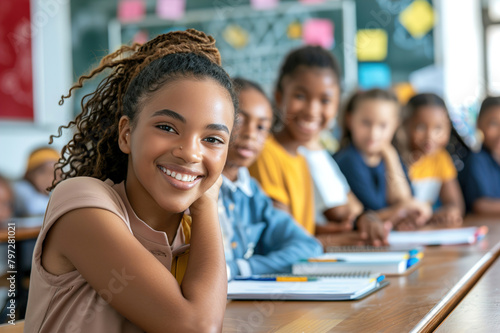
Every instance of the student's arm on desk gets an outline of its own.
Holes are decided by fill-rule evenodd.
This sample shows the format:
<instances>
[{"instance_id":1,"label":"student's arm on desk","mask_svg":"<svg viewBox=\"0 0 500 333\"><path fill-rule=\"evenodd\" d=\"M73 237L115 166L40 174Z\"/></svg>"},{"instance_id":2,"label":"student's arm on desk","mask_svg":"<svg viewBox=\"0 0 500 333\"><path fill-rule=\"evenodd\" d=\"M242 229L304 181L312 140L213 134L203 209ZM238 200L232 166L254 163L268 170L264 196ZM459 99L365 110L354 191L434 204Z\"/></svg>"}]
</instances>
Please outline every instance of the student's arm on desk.
<instances>
[{"instance_id":1,"label":"student's arm on desk","mask_svg":"<svg viewBox=\"0 0 500 333\"><path fill-rule=\"evenodd\" d=\"M472 208L473 212L477 214L496 215L500 216L500 199L489 198L483 197L485 198L480 198L474 201Z\"/></svg>"},{"instance_id":2,"label":"student's arm on desk","mask_svg":"<svg viewBox=\"0 0 500 333\"><path fill-rule=\"evenodd\" d=\"M360 234L361 240L371 245L377 246L388 245L388 234L392 228L392 224L390 221L381 219L376 212L371 211L367 211L360 215L357 222L357 228Z\"/></svg>"},{"instance_id":3,"label":"student's arm on desk","mask_svg":"<svg viewBox=\"0 0 500 333\"><path fill-rule=\"evenodd\" d=\"M301 227L297 223L290 214L274 207L271 200L262 192L256 192L253 198L258 216L254 216L258 220L267 224L259 238L254 240L256 245L254 254L250 258L246 259L250 267L252 274L287 273L291 272L291 265L301 259L318 256L322 253L322 246L315 238L311 236Z\"/></svg>"},{"instance_id":4,"label":"student's arm on desk","mask_svg":"<svg viewBox=\"0 0 500 333\"><path fill-rule=\"evenodd\" d=\"M143 330L149 332L177 331L182 332L213 332L221 330L226 302L227 279L219 225L217 215L217 204L216 199L211 202L199 202L200 208L191 206L191 213L193 218L190 257L181 287L175 278L130 232L122 220L109 211L92 208L78 209L65 214L52 226L44 245L44 255L42 259L45 269L54 274L59 274L77 269L95 290L110 290L111 281L116 281L116 273L121 276L124 284L120 291L113 294L109 304L121 314Z\"/></svg>"},{"instance_id":5,"label":"student's arm on desk","mask_svg":"<svg viewBox=\"0 0 500 333\"><path fill-rule=\"evenodd\" d=\"M440 199L442 206L432 216L428 223L442 227L455 227L460 226L463 222L463 216L465 213L465 206L460 187L456 178L448 181L443 183L440 192Z\"/></svg>"},{"instance_id":6,"label":"student's arm on desk","mask_svg":"<svg viewBox=\"0 0 500 333\"><path fill-rule=\"evenodd\" d=\"M338 225L351 225L352 230L352 221L363 212L363 206L356 196L350 190L347 194L347 203L344 205L329 208L323 213L330 223L334 223ZM316 224L316 231L318 234L318 228L322 226Z\"/></svg>"}]
</instances>

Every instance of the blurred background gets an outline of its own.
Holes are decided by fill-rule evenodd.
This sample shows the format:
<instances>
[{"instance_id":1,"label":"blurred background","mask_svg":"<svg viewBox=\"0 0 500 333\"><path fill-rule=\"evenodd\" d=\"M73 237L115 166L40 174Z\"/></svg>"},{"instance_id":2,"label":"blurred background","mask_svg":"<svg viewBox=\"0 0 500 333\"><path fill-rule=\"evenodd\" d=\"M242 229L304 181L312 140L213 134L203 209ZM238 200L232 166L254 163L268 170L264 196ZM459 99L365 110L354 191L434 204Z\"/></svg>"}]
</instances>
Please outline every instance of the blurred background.
<instances>
[{"instance_id":1,"label":"blurred background","mask_svg":"<svg viewBox=\"0 0 500 333\"><path fill-rule=\"evenodd\" d=\"M475 119L479 104L486 95L500 93L500 0L258 0L1 0L0 5L0 174L14 180L23 177L28 156L33 149L47 144L51 134L56 134L58 126L66 124L79 113L81 97L93 90L98 82L90 82L62 105L58 105L60 98L80 76L95 67L100 58L123 43L144 42L161 33L194 27L214 36L222 55L223 65L229 74L243 76L261 83L271 96L281 60L290 50L303 44L320 45L330 50L340 61L343 72L343 95L347 96L355 90L375 87L394 88L403 104L414 92L434 92L444 97L450 108L450 115L456 130L467 146L474 148L477 143L475 132ZM55 148L59 149L69 140L67 135L55 141Z\"/></svg>"},{"instance_id":2,"label":"blurred background","mask_svg":"<svg viewBox=\"0 0 500 333\"><path fill-rule=\"evenodd\" d=\"M500 0L215 0L0 0L0 209L0 229L4 229L11 216L20 217L16 226L39 227L49 198L45 190L53 178L53 166L60 150L73 134L68 130L52 144L57 151L47 149L35 150L48 144L50 136L58 133L59 126L68 124L81 110L80 99L96 88L99 80L89 82L61 105L59 101L80 76L92 70L103 56L115 50L122 44L143 43L159 34L174 30L196 28L214 36L221 54L224 68L233 76L241 76L259 82L271 97L282 59L289 51L304 44L319 45L331 51L342 65L342 97L347 97L357 89L383 88L394 89L403 105L415 93L432 92L442 96L448 105L454 131L448 149L458 170L463 169L463 160L469 151L477 148L480 142L475 126L479 105L486 95L500 95ZM18 319L24 316L34 239L39 231L36 227L34 233L17 246L17 268L16 284L21 289L17 295ZM0 247L0 314L6 319L6 288L7 248L6 237ZM24 207L13 193L26 193ZM334 127L330 137L338 135L338 130Z\"/></svg>"}]
</instances>

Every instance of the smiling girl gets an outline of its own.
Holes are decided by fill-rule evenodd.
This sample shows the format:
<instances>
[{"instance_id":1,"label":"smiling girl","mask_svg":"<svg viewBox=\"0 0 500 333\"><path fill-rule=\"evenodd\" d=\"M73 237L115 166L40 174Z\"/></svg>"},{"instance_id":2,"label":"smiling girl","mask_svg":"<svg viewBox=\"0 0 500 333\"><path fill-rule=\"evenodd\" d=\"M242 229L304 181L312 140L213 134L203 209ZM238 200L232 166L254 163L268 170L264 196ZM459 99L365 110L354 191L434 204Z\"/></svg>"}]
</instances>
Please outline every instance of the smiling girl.
<instances>
[{"instance_id":1,"label":"smiling girl","mask_svg":"<svg viewBox=\"0 0 500 333\"><path fill-rule=\"evenodd\" d=\"M221 173L225 163L236 107L231 81L220 65L220 57L213 38L194 30L161 35L141 46L124 47L104 58L98 68L80 80L70 91L81 87L84 81L109 68L110 74L103 79L96 90L82 100L82 113L68 125L77 129L73 139L64 147L58 169L62 171L62 182L55 184L34 254L25 330L31 332L114 332L217 331L221 329L226 297L226 271L217 213L217 201ZM184 213L189 208L190 216Z\"/></svg>"}]
</instances>

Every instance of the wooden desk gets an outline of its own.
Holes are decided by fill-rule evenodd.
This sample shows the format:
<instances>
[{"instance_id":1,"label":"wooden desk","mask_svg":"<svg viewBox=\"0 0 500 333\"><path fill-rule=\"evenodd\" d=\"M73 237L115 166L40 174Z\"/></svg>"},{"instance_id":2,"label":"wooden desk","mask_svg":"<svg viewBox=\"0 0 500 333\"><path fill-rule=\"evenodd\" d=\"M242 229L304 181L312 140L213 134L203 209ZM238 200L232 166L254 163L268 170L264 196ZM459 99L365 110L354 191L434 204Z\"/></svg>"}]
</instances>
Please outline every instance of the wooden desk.
<instances>
[{"instance_id":1,"label":"wooden desk","mask_svg":"<svg viewBox=\"0 0 500 333\"><path fill-rule=\"evenodd\" d=\"M492 263L500 253L500 223L493 220L471 218L466 225L488 225L489 233L483 241L473 246L430 247L426 249L424 259L420 267L408 276L389 278L389 286L362 300L345 302L282 302L236 301L228 302L224 322L224 332L347 332L431 332L466 294L481 275Z\"/></svg>"},{"instance_id":2,"label":"wooden desk","mask_svg":"<svg viewBox=\"0 0 500 333\"><path fill-rule=\"evenodd\" d=\"M40 227L33 227L31 228L16 228L15 238L16 242L29 239L33 239L37 238L40 231ZM8 241L8 230L6 229L1 229L0 232L0 243L4 243Z\"/></svg>"},{"instance_id":3,"label":"wooden desk","mask_svg":"<svg viewBox=\"0 0 500 333\"><path fill-rule=\"evenodd\" d=\"M18 218L14 218L9 222L15 224L15 240L20 241L37 238L40 231L43 220L43 216L33 216L35 217ZM2 224L0 227L0 243L7 242L9 234L8 224Z\"/></svg>"},{"instance_id":4,"label":"wooden desk","mask_svg":"<svg viewBox=\"0 0 500 333\"><path fill-rule=\"evenodd\" d=\"M485 273L477 283L461 302L437 329L436 332L442 333L447 332L473 332L477 333L486 332L500 332L500 260L497 260Z\"/></svg>"}]
</instances>

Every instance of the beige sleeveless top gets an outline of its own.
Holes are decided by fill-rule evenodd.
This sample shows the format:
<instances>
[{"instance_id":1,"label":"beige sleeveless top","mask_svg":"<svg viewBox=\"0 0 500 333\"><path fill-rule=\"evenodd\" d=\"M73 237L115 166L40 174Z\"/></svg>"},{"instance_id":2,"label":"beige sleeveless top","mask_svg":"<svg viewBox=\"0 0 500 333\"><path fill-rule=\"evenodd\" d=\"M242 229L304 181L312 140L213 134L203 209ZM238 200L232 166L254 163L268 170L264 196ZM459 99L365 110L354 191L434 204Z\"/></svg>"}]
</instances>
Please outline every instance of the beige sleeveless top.
<instances>
[{"instance_id":1,"label":"beige sleeveless top","mask_svg":"<svg viewBox=\"0 0 500 333\"><path fill-rule=\"evenodd\" d=\"M34 250L28 302L25 324L25 332L42 332L53 333L57 332L100 333L134 333L142 331L111 307L87 282L77 270L57 276L46 271L41 264L43 242L51 226L64 214L74 209L90 207L105 209L115 214L126 224L130 231L146 249L150 251L167 269L171 269L172 257L177 257L181 254L187 252L191 226L185 222L189 219L184 217L171 246L165 233L154 230L136 216L128 201L123 183L115 185L109 181L103 182L95 178L83 177L76 177L62 182L55 189L49 202L42 227ZM120 281L121 272L117 272L117 280Z\"/></svg>"}]
</instances>

